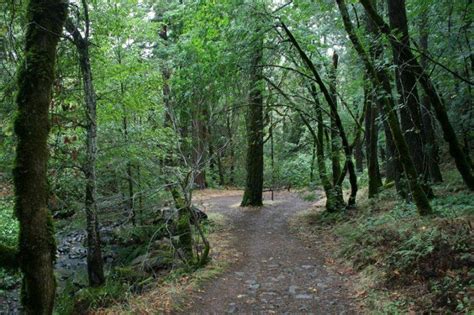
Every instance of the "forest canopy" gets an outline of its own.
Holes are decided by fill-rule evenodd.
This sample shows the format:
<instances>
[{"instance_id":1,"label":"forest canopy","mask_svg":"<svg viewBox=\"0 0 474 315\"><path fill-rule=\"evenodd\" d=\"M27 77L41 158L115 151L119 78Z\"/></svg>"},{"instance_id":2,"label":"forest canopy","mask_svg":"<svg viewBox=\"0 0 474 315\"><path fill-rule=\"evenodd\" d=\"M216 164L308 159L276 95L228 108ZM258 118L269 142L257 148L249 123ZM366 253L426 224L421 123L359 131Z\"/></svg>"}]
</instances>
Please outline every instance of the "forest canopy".
<instances>
[{"instance_id":1,"label":"forest canopy","mask_svg":"<svg viewBox=\"0 0 474 315\"><path fill-rule=\"evenodd\" d=\"M0 272L0 312L37 314L74 313L83 308L91 311L126 301L123 292L145 293L157 279L199 274L199 270L219 266L219 242L210 241L220 229L215 217L229 213L206 209L200 197L219 208L222 200L212 194L238 191L239 206L231 211L273 206L274 198L297 204L304 199L311 214L305 218L289 204L298 220L298 229L311 234L337 235L341 240L333 254L362 273L372 266L384 275L384 287L403 289L408 302L399 304L400 310L431 311L472 311L468 286L472 284L472 231L474 168L471 157L474 146L472 21L474 8L471 0L286 0L70 0L5 0L0 3ZM408 288L423 283L424 301L418 300ZM446 247L451 257L442 259Z\"/></svg>"}]
</instances>

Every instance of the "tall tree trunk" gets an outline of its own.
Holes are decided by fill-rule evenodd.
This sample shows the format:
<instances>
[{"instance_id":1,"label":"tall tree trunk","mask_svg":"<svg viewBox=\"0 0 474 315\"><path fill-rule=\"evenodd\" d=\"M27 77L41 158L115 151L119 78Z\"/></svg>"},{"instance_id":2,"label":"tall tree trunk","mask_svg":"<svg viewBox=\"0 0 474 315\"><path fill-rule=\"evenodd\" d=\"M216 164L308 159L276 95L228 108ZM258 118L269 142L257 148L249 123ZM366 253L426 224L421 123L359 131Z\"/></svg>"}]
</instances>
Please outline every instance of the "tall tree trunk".
<instances>
[{"instance_id":1,"label":"tall tree trunk","mask_svg":"<svg viewBox=\"0 0 474 315\"><path fill-rule=\"evenodd\" d=\"M261 64L263 55L263 38L259 38L255 46L255 50L253 53L251 63L249 102L246 121L247 127L247 175L246 186L241 206L262 206L263 176L263 170L264 166L263 153L264 142L263 137L263 104L262 87L263 81ZM261 37L261 34L256 35Z\"/></svg>"},{"instance_id":2,"label":"tall tree trunk","mask_svg":"<svg viewBox=\"0 0 474 315\"><path fill-rule=\"evenodd\" d=\"M420 103L416 86L417 82L416 78L410 68L410 65L403 60L402 53L398 47L393 47L393 54L394 62L397 67L395 72L397 89L399 93L401 102L400 113L401 124L404 134L406 140L418 174L422 177L421 179L424 183L424 188L426 193L430 196L434 194L428 184L430 177L429 170L426 163L427 158L426 156L422 139L425 138L420 108ZM388 0L388 12L391 28L395 30L400 34L399 39L403 46L409 46L410 42L405 5L405 0Z\"/></svg>"},{"instance_id":3,"label":"tall tree trunk","mask_svg":"<svg viewBox=\"0 0 474 315\"><path fill-rule=\"evenodd\" d=\"M88 45L79 50L80 62L83 80L86 108L86 136L87 140L86 145L86 162L84 166L86 181L85 207L86 211L87 229L88 256L87 257L89 281L91 286L99 286L105 282L104 272L98 224L97 209L96 165L97 149L97 130L96 107L96 97L92 81L92 76L88 50Z\"/></svg>"},{"instance_id":4,"label":"tall tree trunk","mask_svg":"<svg viewBox=\"0 0 474 315\"><path fill-rule=\"evenodd\" d=\"M378 96L374 95L376 90L371 89L367 83L364 87L365 98L367 109L365 120L366 130L365 128L366 140L366 151L368 174L368 197L371 198L375 197L379 192L380 187L382 187L382 182L379 167L377 150L378 146L378 128L376 121L378 114L376 102Z\"/></svg>"},{"instance_id":5,"label":"tall tree trunk","mask_svg":"<svg viewBox=\"0 0 474 315\"><path fill-rule=\"evenodd\" d=\"M324 126L321 105L319 102L316 105L317 132L316 140L318 169L321 182L325 191L326 197L326 203L325 207L328 212L336 212L341 210L344 206L344 202L342 192L340 189L335 189L328 176L326 167L325 163L324 144ZM317 95L312 98L317 99ZM314 91L317 90L313 87Z\"/></svg>"},{"instance_id":6,"label":"tall tree trunk","mask_svg":"<svg viewBox=\"0 0 474 315\"><path fill-rule=\"evenodd\" d=\"M394 180L398 194L403 198L407 200L408 196L406 186L404 181L402 181L403 175L403 170L396 147L391 134L390 127L387 121L384 108L384 101L379 97L377 97L376 91L384 90L382 86L374 87L374 93L372 100L376 103L379 114L383 123L387 151L388 155L385 162L386 170L385 169L387 183ZM365 20L368 32L372 35L372 40L370 46L370 53L374 64L381 63L383 62L383 47L379 37L381 35L376 26L367 14L365 16ZM375 69L386 85L390 85L390 80L388 76L384 71L383 65ZM372 1L375 8L376 1ZM377 160L376 166L378 169L379 165Z\"/></svg>"},{"instance_id":7,"label":"tall tree trunk","mask_svg":"<svg viewBox=\"0 0 474 315\"><path fill-rule=\"evenodd\" d=\"M366 11L377 25L382 33L387 35L393 48L401 52L400 57L403 62L410 66L411 70L418 79L425 92L428 96L435 112L437 118L443 130L444 138L449 145L449 150L464 181L470 190L474 190L474 178L471 167L458 140L457 136L449 120L445 106L443 101L438 93L429 76L419 64L409 46L404 46L396 36L392 34L392 30L376 12L368 0L360 0Z\"/></svg>"},{"instance_id":8,"label":"tall tree trunk","mask_svg":"<svg viewBox=\"0 0 474 315\"><path fill-rule=\"evenodd\" d=\"M86 116L86 161L83 167L86 181L85 196L85 203L87 239L87 266L89 282L90 286L95 287L102 285L105 281L102 256L97 209L96 165L97 149L97 130L96 107L96 96L93 84L92 73L89 54L89 41L87 31L84 38L76 26L68 19L66 27L73 37L74 43L77 49L79 57L79 63L82 75ZM87 4L83 1L85 15L86 17L86 28L88 28L88 15Z\"/></svg>"},{"instance_id":9,"label":"tall tree trunk","mask_svg":"<svg viewBox=\"0 0 474 315\"><path fill-rule=\"evenodd\" d=\"M313 63L302 49L298 42L285 24L281 22L283 28L290 41L297 50L304 63L310 70L324 97L330 108L332 113L334 113L334 121L340 135L343 149L345 154L345 167L346 172L342 172L340 177L334 187L336 190L340 190L342 195L342 183L347 172L349 172L351 188L351 195L348 202L348 207L354 207L356 195L358 189L357 184L357 178L354 165L352 158L352 147L349 143L342 122L338 113L336 105L333 98L327 88Z\"/></svg>"},{"instance_id":10,"label":"tall tree trunk","mask_svg":"<svg viewBox=\"0 0 474 315\"><path fill-rule=\"evenodd\" d=\"M423 124L425 139L426 142L425 155L432 181L438 183L443 181L439 165L440 164L439 153L439 148L437 142L432 118L430 101L426 94L422 98L422 108L421 106ZM420 65L426 70L428 63L426 56L428 52L428 32L427 28L428 24L428 15L426 11L422 16L419 29L420 33L420 48L423 53L420 60Z\"/></svg>"},{"instance_id":11,"label":"tall tree trunk","mask_svg":"<svg viewBox=\"0 0 474 315\"><path fill-rule=\"evenodd\" d=\"M14 170L15 200L15 208L20 227L19 238L19 253L20 267L23 274L22 291L22 302L25 314L52 314L54 303L56 284L53 269L56 252L53 223L47 205L48 195L47 172L48 150L47 141L50 127L48 114L51 97L57 46L67 14L67 7L65 2L57 0L30 0L27 9L28 14L27 19L25 42L24 59L18 73L18 92L16 101L18 106L18 113L15 123L15 132L17 136L16 163Z\"/></svg>"},{"instance_id":12,"label":"tall tree trunk","mask_svg":"<svg viewBox=\"0 0 474 315\"><path fill-rule=\"evenodd\" d=\"M382 188L382 180L381 178L378 160L378 127L376 121L378 114L375 95L370 95L367 101L369 102L367 115L369 116L369 128L368 135L370 135L368 139L368 148L367 152L368 162L368 175L369 179L368 190L368 197L373 199L379 192L381 186Z\"/></svg>"},{"instance_id":13,"label":"tall tree trunk","mask_svg":"<svg viewBox=\"0 0 474 315\"><path fill-rule=\"evenodd\" d=\"M162 79L163 77L162 93L165 111L164 127L172 127L172 119L171 96L171 91L169 83L171 76L171 71L165 62L162 66ZM168 44L168 29L167 25L163 25L161 31L159 32L159 36L163 41L164 45L167 46Z\"/></svg>"},{"instance_id":14,"label":"tall tree trunk","mask_svg":"<svg viewBox=\"0 0 474 315\"><path fill-rule=\"evenodd\" d=\"M136 213L134 205L135 205L134 194L134 185L132 167L132 161L128 160L126 166L126 170L128 190L127 209L127 214L130 218L133 225L136 225ZM124 140L127 142L129 141L128 124L127 110L126 109L125 104L122 103L122 124ZM117 49L118 64L122 64L122 58L121 49L120 45ZM120 90L122 99L126 98L125 97L125 87L123 82L120 82Z\"/></svg>"},{"instance_id":15,"label":"tall tree trunk","mask_svg":"<svg viewBox=\"0 0 474 315\"><path fill-rule=\"evenodd\" d=\"M316 146L316 154L319 176L326 195L326 203L325 207L328 212L337 212L344 208L344 202L342 192L340 189L334 189L334 186L327 174L324 149L324 126L321 106L316 88L313 83L309 87L314 102L316 115L317 127L317 133L314 132L310 125L303 116L301 116L311 133Z\"/></svg>"},{"instance_id":16,"label":"tall tree trunk","mask_svg":"<svg viewBox=\"0 0 474 315\"><path fill-rule=\"evenodd\" d=\"M418 210L421 215L431 214L432 210L429 201L418 180L416 169L412 160L405 140L401 131L395 110L395 106L392 98L391 87L386 80L384 80L376 70L367 53L361 44L353 28L344 0L336 0L339 7L345 28L354 47L364 63L369 76L373 82L374 86L378 86L382 85L384 91L380 91L384 98L384 106L393 139L400 155L400 159L408 179L410 190ZM383 75L387 77L388 75Z\"/></svg>"},{"instance_id":17,"label":"tall tree trunk","mask_svg":"<svg viewBox=\"0 0 474 315\"><path fill-rule=\"evenodd\" d=\"M339 57L335 51L333 54L333 65L331 69L330 78L330 92L334 103L334 107L331 107L330 112L331 130L330 134L331 140L330 142L331 146L332 174L333 178L333 184L336 185L341 175L341 168L340 161L339 157L341 148L340 143L340 138L338 134L338 129L336 123L337 107L337 73L338 59Z\"/></svg>"}]
</instances>

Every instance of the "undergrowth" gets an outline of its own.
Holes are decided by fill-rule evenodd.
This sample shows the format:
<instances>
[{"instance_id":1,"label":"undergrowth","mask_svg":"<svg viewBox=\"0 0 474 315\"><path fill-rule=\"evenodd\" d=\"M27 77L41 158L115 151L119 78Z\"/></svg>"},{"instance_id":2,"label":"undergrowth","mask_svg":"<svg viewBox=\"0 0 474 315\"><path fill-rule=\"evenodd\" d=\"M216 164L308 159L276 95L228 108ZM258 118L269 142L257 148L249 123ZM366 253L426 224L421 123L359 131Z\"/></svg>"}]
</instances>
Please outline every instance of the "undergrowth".
<instances>
[{"instance_id":1,"label":"undergrowth","mask_svg":"<svg viewBox=\"0 0 474 315\"><path fill-rule=\"evenodd\" d=\"M18 221L14 215L14 207L13 198L10 196L5 196L0 198L0 244L9 248L14 248L17 246L18 236ZM20 276L19 272L14 272L10 270L6 270L0 267L0 297L4 294L5 290L10 290L18 286L20 281Z\"/></svg>"},{"instance_id":2,"label":"undergrowth","mask_svg":"<svg viewBox=\"0 0 474 315\"><path fill-rule=\"evenodd\" d=\"M339 256L361 274L365 282L358 290L366 292L365 304L376 312L390 313L417 312L453 312L468 313L474 311L474 307L472 298L474 289L474 240L473 236L474 212L474 196L456 179L449 178L447 182L433 187L437 196L432 202L434 214L426 217L419 216L414 205L400 200L394 189L386 189L375 198L369 200L363 196L359 198L357 210L340 213L315 212L305 215L304 221L307 229L319 234L321 228L332 229L340 241Z\"/></svg>"},{"instance_id":3,"label":"undergrowth","mask_svg":"<svg viewBox=\"0 0 474 315\"><path fill-rule=\"evenodd\" d=\"M77 284L70 282L58 296L55 308L55 314L84 314L105 310L110 313L128 313L131 308L135 308L136 301L158 290L165 290L176 293L179 286L199 286L202 281L213 277L221 272L223 268L222 263L212 263L208 266L197 270L188 267L182 264L177 264L170 249L163 238L166 234L161 226L143 226L131 227L117 229L114 234L114 243L119 245L116 251L118 255L117 260L118 264L108 271L106 284L99 288L86 287L87 280L78 281L85 284L79 290ZM222 220L220 216L211 214L208 221L202 224L203 229L207 235L222 229ZM148 259L154 263L160 261L159 269L147 268ZM180 307L181 298L173 302L173 305L167 305L166 308L175 309ZM142 257L144 258L143 262L135 262Z\"/></svg>"}]
</instances>

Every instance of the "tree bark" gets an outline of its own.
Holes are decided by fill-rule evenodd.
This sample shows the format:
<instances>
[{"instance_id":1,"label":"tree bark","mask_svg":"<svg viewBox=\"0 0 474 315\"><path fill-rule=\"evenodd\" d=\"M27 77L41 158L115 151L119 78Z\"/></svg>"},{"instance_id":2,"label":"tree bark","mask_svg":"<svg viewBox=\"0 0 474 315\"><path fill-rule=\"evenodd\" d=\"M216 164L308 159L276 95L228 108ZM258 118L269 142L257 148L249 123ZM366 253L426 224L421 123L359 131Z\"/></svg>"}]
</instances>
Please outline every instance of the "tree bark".
<instances>
[{"instance_id":1,"label":"tree bark","mask_svg":"<svg viewBox=\"0 0 474 315\"><path fill-rule=\"evenodd\" d=\"M247 175L246 186L241 206L263 206L262 196L263 186L263 170L264 166L263 153L264 142L263 137L263 102L262 89L263 79L262 74L263 42L263 38L259 38L255 46L255 50L252 55L250 74L250 83L249 102L246 121L247 129ZM256 35L261 37L261 34Z\"/></svg>"},{"instance_id":2,"label":"tree bark","mask_svg":"<svg viewBox=\"0 0 474 315\"><path fill-rule=\"evenodd\" d=\"M74 26L71 20L67 20L66 27L71 34L79 56L79 63L82 75L86 116L86 160L83 169L86 181L85 194L85 203L87 239L87 265L89 285L95 287L102 285L105 281L98 220L97 211L96 165L97 149L97 128L96 107L97 103L95 91L93 83L89 52L89 39L87 34L83 37L77 27ZM83 2L86 20L86 29L88 22L87 3Z\"/></svg>"},{"instance_id":3,"label":"tree bark","mask_svg":"<svg viewBox=\"0 0 474 315\"><path fill-rule=\"evenodd\" d=\"M206 150L208 139L208 132L207 128L208 112L205 104L198 104L198 108L194 111L193 116L193 126L192 130L194 146L192 150L193 162L193 166L196 170L196 175L194 179L195 186L199 189L204 189L207 187L206 172L207 148Z\"/></svg>"},{"instance_id":4,"label":"tree bark","mask_svg":"<svg viewBox=\"0 0 474 315\"><path fill-rule=\"evenodd\" d=\"M401 162L408 179L410 190L419 213L422 215L430 214L432 211L429 201L418 180L416 169L410 155L407 145L400 128L393 101L390 84L381 77L370 60L367 53L361 44L353 28L344 0L336 0L343 19L344 26L354 47L364 63L369 76L373 82L374 86L382 86L384 91L380 91L384 100L384 106L393 139L399 153Z\"/></svg>"},{"instance_id":5,"label":"tree bark","mask_svg":"<svg viewBox=\"0 0 474 315\"><path fill-rule=\"evenodd\" d=\"M331 96L333 100L334 106L330 108L330 113L331 129L330 133L331 141L330 143L331 147L332 175L333 179L333 184L336 185L341 175L341 170L340 159L339 157L341 148L340 143L340 138L338 134L338 130L336 122L337 108L337 75L338 59L339 57L335 51L333 54L333 65L331 69L330 78L330 90Z\"/></svg>"},{"instance_id":6,"label":"tree bark","mask_svg":"<svg viewBox=\"0 0 474 315\"><path fill-rule=\"evenodd\" d=\"M371 198L375 197L379 192L382 182L379 167L377 150L378 146L378 127L376 123L376 119L378 115L377 107L376 103L377 101L373 91L366 85L364 88L366 94L365 98L367 109L365 120L366 127L365 131L366 135L366 150L368 174L368 197Z\"/></svg>"},{"instance_id":7,"label":"tree bark","mask_svg":"<svg viewBox=\"0 0 474 315\"><path fill-rule=\"evenodd\" d=\"M420 102L416 85L417 81L410 67L403 59L399 46L396 47L392 47L394 62L397 67L395 72L396 76L396 83L401 102L400 111L401 124L404 134L406 140L418 174L422 177L425 191L429 196L434 195L428 184L430 177L429 170L426 163L427 159L422 138L425 138L420 108ZM399 39L402 45L406 47L410 46L410 40L408 32L408 24L406 15L405 0L388 0L388 13L391 28L399 33Z\"/></svg>"},{"instance_id":8,"label":"tree bark","mask_svg":"<svg viewBox=\"0 0 474 315\"><path fill-rule=\"evenodd\" d=\"M344 208L344 202L342 192L340 189L335 189L327 174L324 149L324 126L321 105L314 84L310 84L310 91L314 101L315 107L317 126L317 133L315 133L308 122L302 117L303 120L312 134L316 147L316 154L319 176L326 195L326 203L325 207L328 212L337 212Z\"/></svg>"},{"instance_id":9,"label":"tree bark","mask_svg":"<svg viewBox=\"0 0 474 315\"><path fill-rule=\"evenodd\" d=\"M454 159L459 172L470 190L474 190L474 178L471 167L458 140L457 136L449 120L444 103L428 75L419 64L409 46L404 46L396 36L392 34L392 30L376 12L368 0L360 0L366 11L377 25L382 33L388 36L391 46L401 52L400 58L405 63L409 65L412 72L418 79L425 92L428 96L435 112L437 118L442 128L445 141L449 143L449 150L451 155ZM402 153L400 153L402 159Z\"/></svg>"},{"instance_id":10,"label":"tree bark","mask_svg":"<svg viewBox=\"0 0 474 315\"><path fill-rule=\"evenodd\" d=\"M53 269L56 251L53 222L47 206L48 195L47 172L48 150L47 141L50 127L49 122L49 114L56 56L56 49L67 14L67 6L65 2L58 0L30 0L27 9L27 20L25 40L24 59L18 74L18 92L16 101L18 106L18 113L15 122L15 132L17 136L16 161L14 172L15 198L16 196L15 208L20 227L19 238L19 257L20 267L23 274L22 291L22 302L25 314L52 314L54 303L56 284Z\"/></svg>"}]
</instances>

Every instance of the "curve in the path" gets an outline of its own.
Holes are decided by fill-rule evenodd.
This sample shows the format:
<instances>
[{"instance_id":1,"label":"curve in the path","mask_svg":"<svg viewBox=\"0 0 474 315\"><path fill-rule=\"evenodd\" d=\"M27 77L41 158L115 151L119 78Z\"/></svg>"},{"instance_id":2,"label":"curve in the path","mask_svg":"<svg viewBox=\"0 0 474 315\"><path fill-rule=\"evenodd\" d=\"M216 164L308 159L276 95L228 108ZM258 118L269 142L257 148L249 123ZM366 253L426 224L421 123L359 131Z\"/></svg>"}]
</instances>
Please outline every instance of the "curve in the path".
<instances>
[{"instance_id":1,"label":"curve in the path","mask_svg":"<svg viewBox=\"0 0 474 315\"><path fill-rule=\"evenodd\" d=\"M259 313L294 314L298 313L329 314L354 314L356 309L350 296L350 291L346 286L348 279L326 267L324 263L328 256L324 251L299 240L289 231L288 220L298 212L308 208L311 204L300 199L296 194L284 192L277 193L274 201L269 201L263 208L240 208L241 193L237 192L231 195L212 197L207 201L210 212L218 212L223 214L229 219L230 231L234 238L233 245L241 254L240 260L229 268L222 276L205 284L201 291L193 294L190 307L181 313L216 314L235 313L240 314Z\"/></svg>"}]
</instances>

